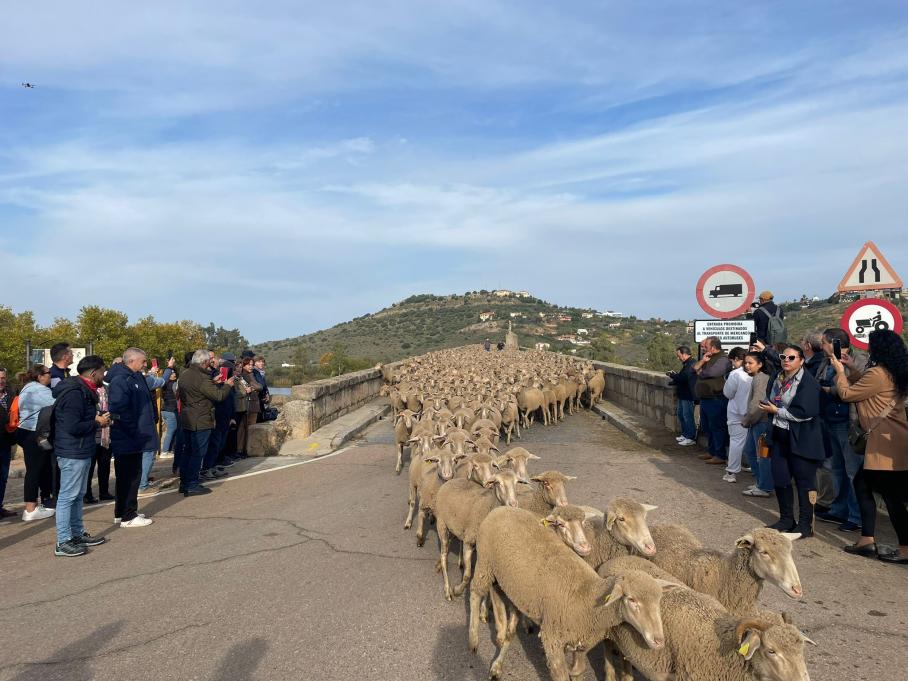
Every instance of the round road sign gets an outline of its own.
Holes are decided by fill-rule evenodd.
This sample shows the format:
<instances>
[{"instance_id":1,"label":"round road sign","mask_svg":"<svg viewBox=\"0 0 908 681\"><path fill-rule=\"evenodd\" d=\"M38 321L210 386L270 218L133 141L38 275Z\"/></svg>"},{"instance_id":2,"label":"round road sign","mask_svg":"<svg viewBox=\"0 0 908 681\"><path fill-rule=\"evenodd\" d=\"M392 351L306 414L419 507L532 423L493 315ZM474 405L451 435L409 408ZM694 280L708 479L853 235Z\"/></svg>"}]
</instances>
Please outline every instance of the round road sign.
<instances>
[{"instance_id":1,"label":"round road sign","mask_svg":"<svg viewBox=\"0 0 908 681\"><path fill-rule=\"evenodd\" d=\"M755 295L755 287L752 277L742 268L728 263L710 268L699 278L696 288L696 294L699 305L710 315L722 319L733 318L749 310Z\"/></svg>"},{"instance_id":2,"label":"round road sign","mask_svg":"<svg viewBox=\"0 0 908 681\"><path fill-rule=\"evenodd\" d=\"M842 317L840 323L841 328L849 334L853 346L864 350L868 349L869 334L875 330L890 330L898 333L902 333L903 323L903 318L897 307L890 302L882 299L869 298L856 301L847 308Z\"/></svg>"}]
</instances>

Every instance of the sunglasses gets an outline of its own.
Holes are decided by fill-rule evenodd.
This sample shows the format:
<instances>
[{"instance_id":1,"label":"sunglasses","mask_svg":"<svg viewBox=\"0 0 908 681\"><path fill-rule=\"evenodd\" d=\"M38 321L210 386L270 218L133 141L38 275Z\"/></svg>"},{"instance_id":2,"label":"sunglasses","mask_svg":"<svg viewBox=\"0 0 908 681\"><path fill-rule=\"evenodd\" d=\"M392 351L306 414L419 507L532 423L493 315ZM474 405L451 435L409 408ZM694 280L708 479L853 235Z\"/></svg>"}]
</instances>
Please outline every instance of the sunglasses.
<instances>
[{"instance_id":1,"label":"sunglasses","mask_svg":"<svg viewBox=\"0 0 908 681\"><path fill-rule=\"evenodd\" d=\"M780 360L783 361L787 361L792 362L798 359L800 357L797 355L780 355Z\"/></svg>"}]
</instances>

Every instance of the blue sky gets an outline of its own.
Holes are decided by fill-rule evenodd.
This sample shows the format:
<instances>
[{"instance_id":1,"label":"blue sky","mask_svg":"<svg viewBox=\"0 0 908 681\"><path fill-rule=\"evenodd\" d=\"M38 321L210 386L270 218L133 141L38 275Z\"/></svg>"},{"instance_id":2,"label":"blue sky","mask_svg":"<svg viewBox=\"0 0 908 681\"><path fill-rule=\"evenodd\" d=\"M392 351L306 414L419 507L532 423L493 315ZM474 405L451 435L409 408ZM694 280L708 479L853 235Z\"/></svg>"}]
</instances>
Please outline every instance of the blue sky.
<instances>
[{"instance_id":1,"label":"blue sky","mask_svg":"<svg viewBox=\"0 0 908 681\"><path fill-rule=\"evenodd\" d=\"M700 273L718 262L738 263L780 298L831 294L864 240L873 239L904 278L908 275L908 6L903 2L493 2L269 2L265 8L224 0L217 2L8 3L0 28L0 251L7 285L1 302L47 321L95 303L165 320L187 318L239 327L253 342L298 335L378 309L408 295L498 288L526 289L552 302L673 318L698 315L693 288Z\"/></svg>"}]
</instances>

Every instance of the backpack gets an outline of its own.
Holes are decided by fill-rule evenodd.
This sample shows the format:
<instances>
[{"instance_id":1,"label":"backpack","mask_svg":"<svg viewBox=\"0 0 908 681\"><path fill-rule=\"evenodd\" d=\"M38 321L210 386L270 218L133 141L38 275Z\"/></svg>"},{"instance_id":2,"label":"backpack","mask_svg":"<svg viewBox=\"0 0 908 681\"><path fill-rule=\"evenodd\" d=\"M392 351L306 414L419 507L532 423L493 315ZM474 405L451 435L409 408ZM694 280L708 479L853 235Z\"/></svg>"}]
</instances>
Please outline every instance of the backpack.
<instances>
[{"instance_id":1,"label":"backpack","mask_svg":"<svg viewBox=\"0 0 908 681\"><path fill-rule=\"evenodd\" d=\"M54 447L55 427L54 409L56 405L49 405L42 408L38 414L35 432L37 445L42 451L52 451Z\"/></svg>"},{"instance_id":2,"label":"backpack","mask_svg":"<svg viewBox=\"0 0 908 681\"><path fill-rule=\"evenodd\" d=\"M20 424L19 409L19 397L17 394L13 399L7 412L7 422L5 425L5 429L7 433L15 433Z\"/></svg>"},{"instance_id":3,"label":"backpack","mask_svg":"<svg viewBox=\"0 0 908 681\"><path fill-rule=\"evenodd\" d=\"M762 310L768 318L767 333L767 345L772 345L776 343L787 341L787 329L784 321L781 316L781 309L777 306L774 314L769 314L766 310Z\"/></svg>"}]
</instances>

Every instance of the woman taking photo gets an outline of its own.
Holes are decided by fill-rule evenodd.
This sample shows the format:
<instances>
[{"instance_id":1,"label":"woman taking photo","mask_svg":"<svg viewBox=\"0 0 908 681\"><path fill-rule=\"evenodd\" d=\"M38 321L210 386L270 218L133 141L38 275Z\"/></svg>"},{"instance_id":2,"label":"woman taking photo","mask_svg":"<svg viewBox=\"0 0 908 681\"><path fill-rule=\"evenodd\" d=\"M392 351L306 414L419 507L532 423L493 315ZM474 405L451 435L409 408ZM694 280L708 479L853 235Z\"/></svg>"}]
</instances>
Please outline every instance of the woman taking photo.
<instances>
[{"instance_id":1,"label":"woman taking photo","mask_svg":"<svg viewBox=\"0 0 908 681\"><path fill-rule=\"evenodd\" d=\"M781 519L768 527L784 532L798 532L804 539L813 535L813 506L816 496L816 472L825 457L821 426L818 418L820 410L820 386L814 377L803 368L804 356L802 348L796 345L788 345L779 353L781 368L769 382L765 401L760 404L760 409L772 417L772 441L771 466ZM794 519L792 479L798 494L798 521Z\"/></svg>"},{"instance_id":2,"label":"woman taking photo","mask_svg":"<svg viewBox=\"0 0 908 681\"><path fill-rule=\"evenodd\" d=\"M908 511L905 504L905 491L908 487L908 422L905 411L906 396L908 392L908 352L902 339L891 330L872 331L869 336L869 368L862 374L852 368L853 360L843 353L842 362L834 357L829 359L836 372L835 384L841 400L855 404L861 426L867 434L863 468L853 480L860 509L862 528L861 536L855 545L843 547L849 553L877 558L886 562L908 564ZM873 492L882 496L899 541L899 548L893 553L877 553L875 541L876 506Z\"/></svg>"},{"instance_id":3,"label":"woman taking photo","mask_svg":"<svg viewBox=\"0 0 908 681\"><path fill-rule=\"evenodd\" d=\"M50 387L51 377L50 372L44 365L35 364L26 372L24 385L19 396L20 423L16 433L17 442L23 451L26 469L24 481L24 494L25 508L22 514L22 520L27 522L52 517L56 511L38 503L39 491L43 503L53 498L53 452L43 450L38 446L36 431L39 413L42 408L54 404L54 399Z\"/></svg>"},{"instance_id":4,"label":"woman taking photo","mask_svg":"<svg viewBox=\"0 0 908 681\"><path fill-rule=\"evenodd\" d=\"M256 423L257 416L261 409L259 394L263 387L255 380L253 373L253 358L249 357L243 359L238 379L234 386L235 396L235 414L234 418L237 424L237 455L241 458L246 458L249 433L249 429Z\"/></svg>"}]
</instances>

